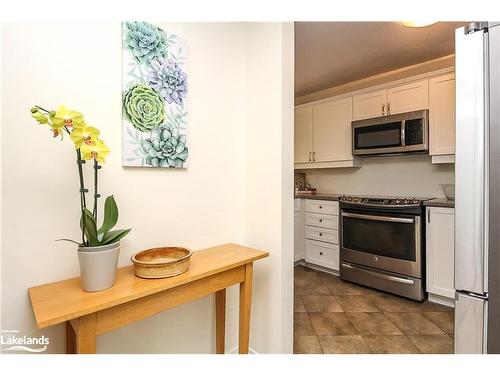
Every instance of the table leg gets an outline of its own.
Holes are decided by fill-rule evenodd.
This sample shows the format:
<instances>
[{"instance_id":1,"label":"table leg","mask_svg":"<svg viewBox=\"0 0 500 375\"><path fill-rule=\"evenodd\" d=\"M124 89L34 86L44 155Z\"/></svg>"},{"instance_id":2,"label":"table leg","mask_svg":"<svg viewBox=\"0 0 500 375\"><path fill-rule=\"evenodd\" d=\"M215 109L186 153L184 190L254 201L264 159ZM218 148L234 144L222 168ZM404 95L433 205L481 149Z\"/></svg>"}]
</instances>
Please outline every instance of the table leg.
<instances>
[{"instance_id":1,"label":"table leg","mask_svg":"<svg viewBox=\"0 0 500 375\"><path fill-rule=\"evenodd\" d=\"M96 312L88 315L78 318L78 327L76 331L76 349L78 354L96 354Z\"/></svg>"},{"instance_id":2,"label":"table leg","mask_svg":"<svg viewBox=\"0 0 500 375\"><path fill-rule=\"evenodd\" d=\"M225 326L226 304L226 289L222 289L215 293L216 313L216 354L225 354Z\"/></svg>"},{"instance_id":3,"label":"table leg","mask_svg":"<svg viewBox=\"0 0 500 375\"><path fill-rule=\"evenodd\" d=\"M70 321L66 321L65 326L66 324L66 354L76 354L76 336Z\"/></svg>"},{"instance_id":4,"label":"table leg","mask_svg":"<svg viewBox=\"0 0 500 375\"><path fill-rule=\"evenodd\" d=\"M239 298L240 302L239 307L239 354L248 354L249 344L250 317L251 309L252 283L252 279L253 263L248 263L245 267L245 280L240 283L240 294Z\"/></svg>"}]
</instances>

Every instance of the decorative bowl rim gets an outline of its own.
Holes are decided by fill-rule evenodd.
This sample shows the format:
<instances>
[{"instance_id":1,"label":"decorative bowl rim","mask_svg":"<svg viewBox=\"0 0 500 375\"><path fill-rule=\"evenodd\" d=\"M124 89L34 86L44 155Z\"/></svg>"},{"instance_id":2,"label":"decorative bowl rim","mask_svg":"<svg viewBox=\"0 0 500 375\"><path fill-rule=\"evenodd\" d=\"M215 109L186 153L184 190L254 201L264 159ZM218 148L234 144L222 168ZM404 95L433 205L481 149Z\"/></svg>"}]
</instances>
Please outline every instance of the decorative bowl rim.
<instances>
[{"instance_id":1,"label":"decorative bowl rim","mask_svg":"<svg viewBox=\"0 0 500 375\"><path fill-rule=\"evenodd\" d=\"M192 250L183 247L177 246L170 246L166 247L157 247L139 251L133 254L130 259L134 264L144 266L153 267L157 267L162 266L173 263L176 263L186 259L190 258L193 252ZM160 250L163 249L178 249L187 253L182 257L166 261L156 262L149 262L138 260L137 256L144 253L156 250Z\"/></svg>"}]
</instances>

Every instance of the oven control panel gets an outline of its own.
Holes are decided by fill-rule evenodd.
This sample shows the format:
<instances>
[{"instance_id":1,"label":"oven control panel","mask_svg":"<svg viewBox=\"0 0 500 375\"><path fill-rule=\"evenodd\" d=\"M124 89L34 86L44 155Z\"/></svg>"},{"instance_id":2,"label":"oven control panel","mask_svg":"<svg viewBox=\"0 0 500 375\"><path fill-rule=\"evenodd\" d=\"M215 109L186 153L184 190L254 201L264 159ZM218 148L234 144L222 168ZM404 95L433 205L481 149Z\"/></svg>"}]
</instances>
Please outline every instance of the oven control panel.
<instances>
[{"instance_id":1,"label":"oven control panel","mask_svg":"<svg viewBox=\"0 0 500 375\"><path fill-rule=\"evenodd\" d=\"M397 207L406 206L404 207L413 206L418 206L423 202L419 199L411 197L363 197L347 195L342 195L339 199L340 202L344 202L352 204L364 205L369 206L399 206Z\"/></svg>"}]
</instances>

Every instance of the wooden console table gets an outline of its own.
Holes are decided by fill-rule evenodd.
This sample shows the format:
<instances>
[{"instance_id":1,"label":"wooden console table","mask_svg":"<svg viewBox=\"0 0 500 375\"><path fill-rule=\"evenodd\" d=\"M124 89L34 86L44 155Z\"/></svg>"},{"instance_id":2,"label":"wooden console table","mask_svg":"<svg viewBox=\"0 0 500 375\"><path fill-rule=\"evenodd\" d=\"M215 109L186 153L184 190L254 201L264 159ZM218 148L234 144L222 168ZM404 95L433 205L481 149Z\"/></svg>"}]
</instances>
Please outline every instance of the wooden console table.
<instances>
[{"instance_id":1,"label":"wooden console table","mask_svg":"<svg viewBox=\"0 0 500 375\"><path fill-rule=\"evenodd\" d=\"M28 290L38 329L62 323L66 323L66 353L96 353L96 336L150 316L178 305L215 293L216 326L216 352L222 355L225 351L225 321L226 287L240 283L239 310L239 353L248 353L252 286L252 277L253 261L267 257L270 253L234 244L226 244L219 246L194 252L192 256L190 269L185 273L171 278L159 279L142 279L135 276L132 265L118 269L116 283L112 288L100 292L90 293L80 290L80 279L76 278L34 287Z\"/></svg>"}]
</instances>

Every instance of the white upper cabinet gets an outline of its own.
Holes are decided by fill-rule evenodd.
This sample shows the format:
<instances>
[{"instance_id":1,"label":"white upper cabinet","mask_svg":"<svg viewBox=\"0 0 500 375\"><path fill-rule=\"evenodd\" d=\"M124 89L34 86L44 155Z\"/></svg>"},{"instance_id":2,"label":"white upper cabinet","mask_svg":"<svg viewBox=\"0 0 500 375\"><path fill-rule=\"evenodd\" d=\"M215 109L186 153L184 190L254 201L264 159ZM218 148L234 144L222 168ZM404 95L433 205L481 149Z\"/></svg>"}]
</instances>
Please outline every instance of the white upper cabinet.
<instances>
[{"instance_id":1,"label":"white upper cabinet","mask_svg":"<svg viewBox=\"0 0 500 375\"><path fill-rule=\"evenodd\" d=\"M312 131L313 121L313 115L312 106L303 106L295 109L294 123L294 137L295 141L294 152L294 157L295 163L307 163L312 161L312 145L313 135Z\"/></svg>"},{"instance_id":2,"label":"white upper cabinet","mask_svg":"<svg viewBox=\"0 0 500 375\"><path fill-rule=\"evenodd\" d=\"M429 127L430 155L451 155L455 153L455 77L453 73L437 77L429 80Z\"/></svg>"},{"instance_id":3,"label":"white upper cabinet","mask_svg":"<svg viewBox=\"0 0 500 375\"><path fill-rule=\"evenodd\" d=\"M359 120L376 117L382 116L386 114L387 96L387 91L386 89L353 96L353 120Z\"/></svg>"},{"instance_id":4,"label":"white upper cabinet","mask_svg":"<svg viewBox=\"0 0 500 375\"><path fill-rule=\"evenodd\" d=\"M387 109L386 107L387 114L394 114L420 110L429 108L429 91L428 80L423 80L387 89Z\"/></svg>"},{"instance_id":5,"label":"white upper cabinet","mask_svg":"<svg viewBox=\"0 0 500 375\"><path fill-rule=\"evenodd\" d=\"M329 162L349 160L353 159L351 148L351 131L352 109L352 97L323 103L313 107L313 161L318 162Z\"/></svg>"}]
</instances>

